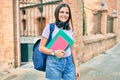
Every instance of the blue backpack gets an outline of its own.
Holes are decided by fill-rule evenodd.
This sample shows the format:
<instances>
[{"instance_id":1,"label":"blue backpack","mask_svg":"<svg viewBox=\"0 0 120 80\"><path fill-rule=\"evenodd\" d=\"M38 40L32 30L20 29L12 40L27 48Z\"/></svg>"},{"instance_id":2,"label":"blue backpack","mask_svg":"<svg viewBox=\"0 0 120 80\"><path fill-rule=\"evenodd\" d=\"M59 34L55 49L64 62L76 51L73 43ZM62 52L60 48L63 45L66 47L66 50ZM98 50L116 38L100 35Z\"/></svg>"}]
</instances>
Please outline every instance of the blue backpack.
<instances>
[{"instance_id":1,"label":"blue backpack","mask_svg":"<svg viewBox=\"0 0 120 80\"><path fill-rule=\"evenodd\" d=\"M41 71L45 71L46 67L46 62L47 54L45 54L41 52L40 52L38 48L39 48L39 45L41 40L40 39L36 41L33 47L33 58L32 56L33 64L35 69ZM50 25L50 32L48 40L46 45L49 43L52 38L52 33L54 30L54 25L52 22Z\"/></svg>"}]
</instances>

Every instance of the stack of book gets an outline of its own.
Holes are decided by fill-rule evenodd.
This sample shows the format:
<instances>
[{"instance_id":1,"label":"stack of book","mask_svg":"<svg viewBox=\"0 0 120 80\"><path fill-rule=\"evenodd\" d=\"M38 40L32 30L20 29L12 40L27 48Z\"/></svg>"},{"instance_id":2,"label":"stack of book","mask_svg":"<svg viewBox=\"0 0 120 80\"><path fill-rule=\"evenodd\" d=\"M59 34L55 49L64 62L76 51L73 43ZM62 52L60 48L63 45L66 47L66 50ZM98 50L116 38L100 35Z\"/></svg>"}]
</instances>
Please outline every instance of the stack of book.
<instances>
[{"instance_id":1,"label":"stack of book","mask_svg":"<svg viewBox=\"0 0 120 80\"><path fill-rule=\"evenodd\" d=\"M61 28L55 36L46 47L49 49L56 50L64 50L65 51L73 45L74 42Z\"/></svg>"}]
</instances>

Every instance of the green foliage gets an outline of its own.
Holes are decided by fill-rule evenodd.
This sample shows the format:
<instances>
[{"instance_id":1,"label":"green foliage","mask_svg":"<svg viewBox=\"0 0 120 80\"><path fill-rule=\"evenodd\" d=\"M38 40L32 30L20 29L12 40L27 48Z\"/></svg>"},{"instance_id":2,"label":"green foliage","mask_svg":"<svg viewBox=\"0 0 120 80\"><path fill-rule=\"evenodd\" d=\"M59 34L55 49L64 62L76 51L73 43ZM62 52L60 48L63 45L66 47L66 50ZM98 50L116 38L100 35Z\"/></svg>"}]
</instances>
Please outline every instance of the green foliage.
<instances>
[{"instance_id":1,"label":"green foliage","mask_svg":"<svg viewBox=\"0 0 120 80\"><path fill-rule=\"evenodd\" d=\"M86 32L85 23L86 25L85 19L85 15L84 4L84 0L83 1L83 5L82 3L83 7L82 6L83 9L82 14L83 12L82 16L83 14L83 22L82 20L83 24L83 32L82 32L84 36Z\"/></svg>"}]
</instances>

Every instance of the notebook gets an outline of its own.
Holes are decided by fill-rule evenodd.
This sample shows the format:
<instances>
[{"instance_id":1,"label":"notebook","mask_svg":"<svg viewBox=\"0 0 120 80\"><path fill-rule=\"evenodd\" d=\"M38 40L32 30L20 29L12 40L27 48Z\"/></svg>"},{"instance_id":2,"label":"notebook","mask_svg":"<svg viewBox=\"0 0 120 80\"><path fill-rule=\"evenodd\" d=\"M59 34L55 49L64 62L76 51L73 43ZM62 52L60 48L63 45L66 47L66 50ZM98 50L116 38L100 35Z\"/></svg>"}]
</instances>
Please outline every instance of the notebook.
<instances>
[{"instance_id":1,"label":"notebook","mask_svg":"<svg viewBox=\"0 0 120 80\"><path fill-rule=\"evenodd\" d=\"M65 47L64 46L65 49L66 50L72 46L74 42L62 29L60 29L50 42L46 47L49 49L50 49L54 42L55 42L58 38L58 42L62 44L58 44L61 45L63 44L60 40L59 42L59 39L63 38L61 39L64 41L64 45ZM66 46L67 44L67 48ZM55 46L54 45L54 47L55 47ZM62 47L63 47L63 46L62 46Z\"/></svg>"},{"instance_id":2,"label":"notebook","mask_svg":"<svg viewBox=\"0 0 120 80\"><path fill-rule=\"evenodd\" d=\"M60 36L59 35L52 45L50 49L55 50L66 50L67 46L69 45L67 41L63 38Z\"/></svg>"}]
</instances>

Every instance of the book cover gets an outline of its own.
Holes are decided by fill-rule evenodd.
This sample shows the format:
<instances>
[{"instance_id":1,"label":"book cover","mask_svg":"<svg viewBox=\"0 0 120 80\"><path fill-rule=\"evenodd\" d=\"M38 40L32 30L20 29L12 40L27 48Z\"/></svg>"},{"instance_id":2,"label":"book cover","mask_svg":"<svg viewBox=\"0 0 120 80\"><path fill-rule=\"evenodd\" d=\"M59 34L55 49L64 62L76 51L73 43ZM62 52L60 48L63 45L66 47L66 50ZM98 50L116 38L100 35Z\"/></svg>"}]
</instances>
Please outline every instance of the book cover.
<instances>
[{"instance_id":1,"label":"book cover","mask_svg":"<svg viewBox=\"0 0 120 80\"><path fill-rule=\"evenodd\" d=\"M50 49L55 50L66 50L67 46L69 45L67 41L63 38L60 36L59 35L52 45Z\"/></svg>"},{"instance_id":2,"label":"book cover","mask_svg":"<svg viewBox=\"0 0 120 80\"><path fill-rule=\"evenodd\" d=\"M74 42L61 28L54 37L46 47L49 49L50 49L53 44L60 35L64 40L66 40L68 42L68 46L67 46L66 50L72 46ZM62 43L61 42L61 44L62 44Z\"/></svg>"}]
</instances>

